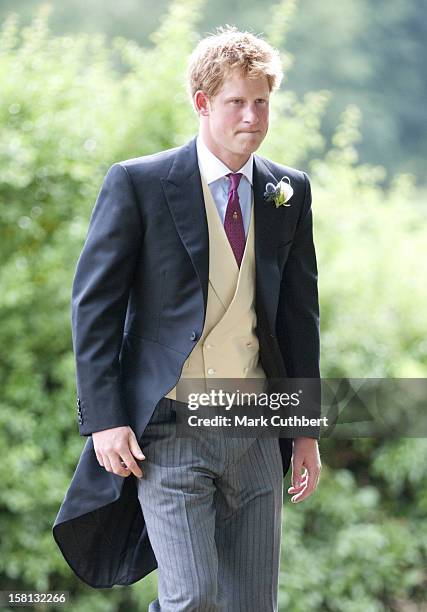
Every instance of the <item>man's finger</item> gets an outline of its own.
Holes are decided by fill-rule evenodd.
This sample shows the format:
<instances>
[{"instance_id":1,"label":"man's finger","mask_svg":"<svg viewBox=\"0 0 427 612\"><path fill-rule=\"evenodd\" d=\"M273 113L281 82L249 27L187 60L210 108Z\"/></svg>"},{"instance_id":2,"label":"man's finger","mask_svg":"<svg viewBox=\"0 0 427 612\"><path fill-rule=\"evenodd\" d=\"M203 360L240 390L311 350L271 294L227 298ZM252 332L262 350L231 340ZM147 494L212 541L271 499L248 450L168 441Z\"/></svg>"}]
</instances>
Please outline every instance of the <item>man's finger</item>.
<instances>
[{"instance_id":1,"label":"man's finger","mask_svg":"<svg viewBox=\"0 0 427 612\"><path fill-rule=\"evenodd\" d=\"M108 455L104 454L103 457L104 469L105 467L106 471L113 472L112 466L109 460Z\"/></svg>"},{"instance_id":2,"label":"man's finger","mask_svg":"<svg viewBox=\"0 0 427 612\"><path fill-rule=\"evenodd\" d=\"M291 498L291 502L294 503L298 503L302 501L311 495L314 491L314 488L310 489L307 487L304 491L299 494L298 494Z\"/></svg>"},{"instance_id":3,"label":"man's finger","mask_svg":"<svg viewBox=\"0 0 427 612\"><path fill-rule=\"evenodd\" d=\"M140 460L141 460L145 459L145 455L143 454L142 450L139 445L136 437L133 431L134 430L131 430L129 436L129 444L130 450L134 457L135 457Z\"/></svg>"},{"instance_id":4,"label":"man's finger","mask_svg":"<svg viewBox=\"0 0 427 612\"><path fill-rule=\"evenodd\" d=\"M113 472L118 475L123 477L127 477L131 474L130 470L122 466L121 463L120 455L116 453L111 454L109 457L113 470Z\"/></svg>"},{"instance_id":5,"label":"man's finger","mask_svg":"<svg viewBox=\"0 0 427 612\"><path fill-rule=\"evenodd\" d=\"M122 462L126 465L130 472L134 474L136 477L140 478L144 475L143 474L133 455L132 455L130 451L125 451L121 453Z\"/></svg>"},{"instance_id":6,"label":"man's finger","mask_svg":"<svg viewBox=\"0 0 427 612\"><path fill-rule=\"evenodd\" d=\"M297 503L303 500L313 493L317 485L318 478L317 477L317 470L312 469L312 470L308 469L308 476L305 487L299 492L291 498L292 503Z\"/></svg>"},{"instance_id":7,"label":"man's finger","mask_svg":"<svg viewBox=\"0 0 427 612\"><path fill-rule=\"evenodd\" d=\"M289 488L296 488L294 489L300 488L307 482L308 478L308 473L306 469L302 475L300 475L300 480L298 485L296 486L291 483L291 487Z\"/></svg>"},{"instance_id":8,"label":"man's finger","mask_svg":"<svg viewBox=\"0 0 427 612\"><path fill-rule=\"evenodd\" d=\"M304 489L300 492L292 497L291 500L294 504L295 503L299 502L305 499L310 495L312 494L314 490L313 486L306 485Z\"/></svg>"},{"instance_id":9,"label":"man's finger","mask_svg":"<svg viewBox=\"0 0 427 612\"><path fill-rule=\"evenodd\" d=\"M299 485L300 486L291 486L288 488L288 492L293 492L301 490L302 488L306 486L307 482L307 477L304 477L301 481Z\"/></svg>"},{"instance_id":10,"label":"man's finger","mask_svg":"<svg viewBox=\"0 0 427 612\"><path fill-rule=\"evenodd\" d=\"M307 474L307 471L304 467L304 471L301 475L302 463L295 463L292 467L292 476L291 478L292 486L297 487L299 487L301 482L303 478L305 478Z\"/></svg>"},{"instance_id":11,"label":"man's finger","mask_svg":"<svg viewBox=\"0 0 427 612\"><path fill-rule=\"evenodd\" d=\"M104 467L104 463L102 455L103 454L99 451L95 451L95 452L98 462L101 467Z\"/></svg>"}]
</instances>

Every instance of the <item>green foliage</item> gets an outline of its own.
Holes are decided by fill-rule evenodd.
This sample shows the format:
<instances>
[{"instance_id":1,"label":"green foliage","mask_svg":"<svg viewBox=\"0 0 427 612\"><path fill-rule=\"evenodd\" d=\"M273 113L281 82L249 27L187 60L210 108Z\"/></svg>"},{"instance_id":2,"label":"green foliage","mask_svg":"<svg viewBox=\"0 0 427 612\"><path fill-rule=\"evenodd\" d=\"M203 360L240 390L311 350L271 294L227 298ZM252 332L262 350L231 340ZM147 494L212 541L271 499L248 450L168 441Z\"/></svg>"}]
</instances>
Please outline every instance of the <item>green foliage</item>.
<instances>
[{"instance_id":1,"label":"green foliage","mask_svg":"<svg viewBox=\"0 0 427 612\"><path fill-rule=\"evenodd\" d=\"M287 39L287 49L299 60L296 68L290 72L287 86L299 93L305 92L309 88L326 88L334 92L334 96L325 116L322 132L325 137L333 135L340 110L349 103L355 103L364 110L360 129L364 137L357 148L363 162L383 164L391 174L398 168L414 173L420 183L425 184L425 169L427 154L426 140L423 136L427 117L427 107L424 102L427 94L427 82L424 76L427 36L427 21L424 17L424 8L422 0L341 0L338 11L335 0L300 0Z\"/></svg>"},{"instance_id":2,"label":"green foliage","mask_svg":"<svg viewBox=\"0 0 427 612\"><path fill-rule=\"evenodd\" d=\"M329 458L340 453L340 443L323 444L323 464L321 482L314 496L301 506L284 505L283 521L280 603L284 610L299 612L312 610L340 612L370 610L375 612L401 609L394 606L398 597L411 602L421 598L425 583L425 569L427 554L427 531L424 520L426 503L425 473L415 482L411 482L410 474L412 466L402 467L406 456L414 459L421 472L427 458L427 446L424 439L382 444L372 443L372 449L361 449L353 446L345 452L353 452L353 461L348 463L347 469L332 469L327 464ZM361 469L350 468L357 463L358 455L363 456L370 474ZM393 485L397 481L405 494L397 496ZM398 454L402 464L393 462ZM397 464L398 474L393 470Z\"/></svg>"},{"instance_id":3,"label":"green foliage","mask_svg":"<svg viewBox=\"0 0 427 612\"><path fill-rule=\"evenodd\" d=\"M383 168L357 164L357 157L353 144L358 135L357 126L359 118L357 109L349 106L334 137L334 147L320 160L313 160L310 168L316 195L316 233L319 244L318 252L319 268L326 271L320 278L320 289L322 297L322 341L325 358L323 376L384 377L425 377L427 372L427 343L425 337L427 326L427 310L421 306L427 302L427 286L421 279L427 277L427 261L423 253L427 239L426 213L423 209L411 175L397 174L392 177L389 189L383 190L378 186L384 174Z\"/></svg>"},{"instance_id":4,"label":"green foliage","mask_svg":"<svg viewBox=\"0 0 427 612\"><path fill-rule=\"evenodd\" d=\"M427 81L424 77L424 63L427 51L427 21L424 17L425 6L421 0L341 0L338 11L336 0L283 0L277 4L272 0L206 0L199 21L199 32L212 31L215 26L228 23L260 33L266 33L273 44L284 47L285 87L302 95L309 89L328 89L334 94L326 110L321 130L322 136L329 139L334 132L341 109L350 103L356 103L363 111L363 119L360 127L363 138L357 146L362 162L381 163L391 173L398 167L415 174L419 182L425 186L425 170L427 151L424 127L427 121ZM119 3L115 0L67 0L67 2L51 2L54 8L50 21L53 32L64 34L104 32L108 45L117 34L144 46L149 45L151 33L165 12L171 0L129 0ZM0 4L0 20L12 10L18 10L25 23L30 20L36 7L44 0L3 0Z\"/></svg>"},{"instance_id":5,"label":"green foliage","mask_svg":"<svg viewBox=\"0 0 427 612\"><path fill-rule=\"evenodd\" d=\"M197 40L195 30L203 10L201 0L181 1L172 4L147 48L119 37L109 46L102 35L53 36L48 27L48 11L41 12L29 27L21 27L14 16L5 21L0 37L0 229L1 233L0 314L0 447L2 451L0 501L0 581L2 589L65 589L71 591L71 611L145 609L155 593L155 574L129 588L117 588L107 592L92 591L73 576L52 539L51 527L85 441L77 435L74 368L69 317L71 282L87 228L88 219L104 174L111 163L181 144L197 130L197 119L184 92L185 59ZM426 376L427 366L426 322L426 264L424 252L427 236L425 214L411 175L393 175L390 189L383 191L384 168L359 164L354 146L360 136L358 109L348 106L328 148L321 134L322 119L331 99L328 91L309 91L302 99L288 90L273 96L270 133L259 152L291 166L310 158L322 315L322 371L324 376ZM295 612L310 610L389 610L396 599L415 600L425 595L427 536L423 521L427 508L425 466L427 451L424 440L355 440L322 442L323 474L317 493L301 505L285 504L280 605ZM293 2L278 4L271 33L276 42L286 37Z\"/></svg>"}]
</instances>

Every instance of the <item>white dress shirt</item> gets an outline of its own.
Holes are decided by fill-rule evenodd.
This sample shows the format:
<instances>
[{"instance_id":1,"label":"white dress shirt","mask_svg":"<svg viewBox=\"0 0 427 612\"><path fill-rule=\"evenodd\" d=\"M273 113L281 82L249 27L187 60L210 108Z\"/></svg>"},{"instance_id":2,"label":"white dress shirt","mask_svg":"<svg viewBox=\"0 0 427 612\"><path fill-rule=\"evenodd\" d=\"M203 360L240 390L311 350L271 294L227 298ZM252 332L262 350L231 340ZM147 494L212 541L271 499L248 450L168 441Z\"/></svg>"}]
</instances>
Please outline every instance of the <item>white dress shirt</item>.
<instances>
[{"instance_id":1,"label":"white dress shirt","mask_svg":"<svg viewBox=\"0 0 427 612\"><path fill-rule=\"evenodd\" d=\"M224 223L228 200L229 184L230 180L226 175L232 171L218 158L211 152L202 139L201 135L197 134L196 143L199 169L201 174L206 181L210 189L222 223ZM238 185L238 192L243 221L245 236L247 237L251 214L252 190L253 160L253 152L247 161L238 171L243 174Z\"/></svg>"}]
</instances>

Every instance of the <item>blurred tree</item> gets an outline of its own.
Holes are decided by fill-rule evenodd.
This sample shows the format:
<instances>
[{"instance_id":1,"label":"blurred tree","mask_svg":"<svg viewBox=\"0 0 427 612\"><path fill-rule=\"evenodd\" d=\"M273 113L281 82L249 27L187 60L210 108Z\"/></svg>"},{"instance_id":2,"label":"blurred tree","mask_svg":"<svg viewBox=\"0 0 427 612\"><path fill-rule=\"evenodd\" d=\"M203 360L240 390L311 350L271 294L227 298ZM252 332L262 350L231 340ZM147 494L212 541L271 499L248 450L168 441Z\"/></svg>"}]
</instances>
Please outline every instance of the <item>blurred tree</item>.
<instances>
[{"instance_id":1,"label":"blurred tree","mask_svg":"<svg viewBox=\"0 0 427 612\"><path fill-rule=\"evenodd\" d=\"M286 50L299 60L294 70L288 63L283 87L301 95L308 90L328 89L333 95L324 116L320 131L330 141L339 116L347 104L355 104L362 109L361 140L357 148L362 162L384 165L391 174L399 170L414 173L420 183L426 186L425 169L427 157L427 140L424 136L427 122L427 82L424 76L424 60L427 55L427 22L423 0L342 0L338 10L335 0L295 0L287 3L293 16L292 22L287 16ZM49 1L53 9L50 21L52 30L57 33L102 32L109 40L118 35L146 46L151 44L150 33L158 27L170 0L159 0L155 3L145 0L104 0L101 4L96 0ZM215 26L228 23L266 34L273 40L276 23L272 18L275 12L273 0L256 1L252 0L207 0L200 15L199 28L201 32L212 31ZM47 0L20 0L19 12L24 23L30 21L36 8ZM15 0L3 0L0 6L0 19L13 10L18 11Z\"/></svg>"},{"instance_id":2,"label":"blurred tree","mask_svg":"<svg viewBox=\"0 0 427 612\"><path fill-rule=\"evenodd\" d=\"M363 112L361 130L363 138L358 148L362 161L384 165L392 174L397 170L415 173L420 183L426 185L425 170L427 155L427 140L424 135L427 122L427 81L424 77L424 62L427 55L427 20L425 16L425 3L420 0L381 0L374 3L367 0L343 0L338 7L333 0L300 0L298 15L294 20L286 46L298 59L298 69L290 72L288 86L299 94L310 88L325 88L333 92L333 99L325 117L323 134L328 137L333 134L338 115L346 104L356 104Z\"/></svg>"}]
</instances>

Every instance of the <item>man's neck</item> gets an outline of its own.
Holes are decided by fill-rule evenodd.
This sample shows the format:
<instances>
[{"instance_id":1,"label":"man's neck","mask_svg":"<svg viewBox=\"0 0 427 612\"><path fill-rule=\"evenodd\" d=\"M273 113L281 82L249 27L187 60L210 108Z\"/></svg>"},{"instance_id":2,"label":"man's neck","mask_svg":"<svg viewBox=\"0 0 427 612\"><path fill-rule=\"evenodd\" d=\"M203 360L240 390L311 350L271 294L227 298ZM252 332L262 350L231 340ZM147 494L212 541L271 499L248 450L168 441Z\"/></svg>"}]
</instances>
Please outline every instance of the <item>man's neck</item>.
<instances>
[{"instance_id":1,"label":"man's neck","mask_svg":"<svg viewBox=\"0 0 427 612\"><path fill-rule=\"evenodd\" d=\"M210 152L218 158L223 164L227 166L231 171L236 172L241 169L248 160L251 154L244 156L236 155L228 151L218 150L214 143L211 142L209 138L207 138L203 135L202 131L199 131L198 137L203 141L204 145L208 148Z\"/></svg>"}]
</instances>

